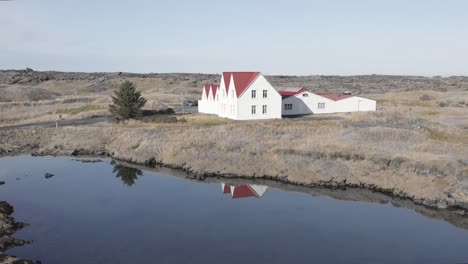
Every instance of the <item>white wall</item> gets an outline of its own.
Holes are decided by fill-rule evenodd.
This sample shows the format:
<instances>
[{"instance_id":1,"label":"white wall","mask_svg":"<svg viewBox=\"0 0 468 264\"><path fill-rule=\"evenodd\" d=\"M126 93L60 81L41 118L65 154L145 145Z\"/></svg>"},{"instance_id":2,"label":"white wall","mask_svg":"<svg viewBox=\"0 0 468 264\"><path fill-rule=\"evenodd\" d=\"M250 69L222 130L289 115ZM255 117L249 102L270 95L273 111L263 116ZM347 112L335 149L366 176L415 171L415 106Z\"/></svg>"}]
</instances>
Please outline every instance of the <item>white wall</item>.
<instances>
[{"instance_id":1,"label":"white wall","mask_svg":"<svg viewBox=\"0 0 468 264\"><path fill-rule=\"evenodd\" d=\"M223 75L222 77L220 87L218 92L220 93L218 103L218 110L219 108L218 114L221 118L222 117L233 119L237 119L237 96L236 98L233 82L233 78L231 75L230 86L230 87L228 91L226 91L225 81Z\"/></svg>"},{"instance_id":2,"label":"white wall","mask_svg":"<svg viewBox=\"0 0 468 264\"><path fill-rule=\"evenodd\" d=\"M282 113L284 116L293 115L320 114L327 113L354 112L361 111L376 111L376 101L360 97L355 96L348 98L336 101L308 92L305 92L296 95L288 97L282 100ZM292 110L285 110L285 104L292 104ZM325 103L325 108L318 109L318 103Z\"/></svg>"},{"instance_id":3,"label":"white wall","mask_svg":"<svg viewBox=\"0 0 468 264\"><path fill-rule=\"evenodd\" d=\"M255 81L251 84L249 88L244 91L242 95L238 98L237 117L233 119L242 120L265 119L281 118L281 102L282 98L280 94L274 89L264 76L260 74ZM252 116L252 105L256 105L256 114ZM265 104L267 108L267 113L265 114L262 113L262 108ZM256 98L252 98L252 90L256 90ZM267 90L267 98L263 98L263 90Z\"/></svg>"},{"instance_id":4,"label":"white wall","mask_svg":"<svg viewBox=\"0 0 468 264\"><path fill-rule=\"evenodd\" d=\"M285 98L282 102L282 114L286 116L289 115L297 115L314 114L329 113L333 113L335 108L335 101L329 99L309 92L304 92L299 94ZM292 110L285 110L285 104L292 104ZM318 108L318 103L325 103L325 108L321 109Z\"/></svg>"},{"instance_id":5,"label":"white wall","mask_svg":"<svg viewBox=\"0 0 468 264\"><path fill-rule=\"evenodd\" d=\"M201 113L209 113L208 110L208 108L207 95L205 91L205 87L203 87L201 99L199 100L198 101L198 111Z\"/></svg>"},{"instance_id":6,"label":"white wall","mask_svg":"<svg viewBox=\"0 0 468 264\"><path fill-rule=\"evenodd\" d=\"M213 114L218 114L218 104L215 97L213 91L212 93L211 86L207 95L204 87L202 93L202 99L198 101L198 110L200 113Z\"/></svg>"},{"instance_id":7,"label":"white wall","mask_svg":"<svg viewBox=\"0 0 468 264\"><path fill-rule=\"evenodd\" d=\"M336 101L335 107L335 111L336 113L343 112L351 112L372 111L376 111L376 101L369 99L355 96L353 97L347 98L342 100Z\"/></svg>"}]
</instances>

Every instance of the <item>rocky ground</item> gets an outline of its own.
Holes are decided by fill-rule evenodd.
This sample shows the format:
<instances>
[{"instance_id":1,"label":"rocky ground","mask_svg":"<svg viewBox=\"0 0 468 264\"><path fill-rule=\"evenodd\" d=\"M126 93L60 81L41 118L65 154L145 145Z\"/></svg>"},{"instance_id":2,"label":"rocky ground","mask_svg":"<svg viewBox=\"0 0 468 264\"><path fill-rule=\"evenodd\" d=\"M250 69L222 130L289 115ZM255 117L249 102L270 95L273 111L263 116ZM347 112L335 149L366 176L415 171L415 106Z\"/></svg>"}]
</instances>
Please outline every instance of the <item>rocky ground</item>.
<instances>
[{"instance_id":1,"label":"rocky ground","mask_svg":"<svg viewBox=\"0 0 468 264\"><path fill-rule=\"evenodd\" d=\"M11 236L20 229L22 229L26 224L20 222L16 222L14 218L11 216L14 210L11 205L4 201L0 201L0 264L34 264L35 262L28 260L21 260L11 256L6 255L4 252L11 248L24 245L32 242L33 241L18 239Z\"/></svg>"},{"instance_id":2,"label":"rocky ground","mask_svg":"<svg viewBox=\"0 0 468 264\"><path fill-rule=\"evenodd\" d=\"M69 72L43 72L27 69L25 70L0 70L0 101L12 101L20 99L36 100L45 99L51 99L59 96L73 93L78 90L82 93L98 93L112 89L119 81L128 79L140 82L144 91L163 89L169 89L173 92L185 89L186 95L198 97L200 88L204 83L219 83L220 75L214 74L168 73L151 73L147 74L127 73L91 73ZM381 75L341 76L323 76L319 75L303 76L286 76L276 75L266 77L275 86L302 86L310 90L333 92L350 91L354 94L368 94L405 91L428 90L444 92L454 90L468 91L468 77L463 76L443 77L437 76L433 77L413 76ZM16 94L4 91L9 87L20 89ZM36 90L33 94L25 95L20 92L24 90Z\"/></svg>"}]
</instances>

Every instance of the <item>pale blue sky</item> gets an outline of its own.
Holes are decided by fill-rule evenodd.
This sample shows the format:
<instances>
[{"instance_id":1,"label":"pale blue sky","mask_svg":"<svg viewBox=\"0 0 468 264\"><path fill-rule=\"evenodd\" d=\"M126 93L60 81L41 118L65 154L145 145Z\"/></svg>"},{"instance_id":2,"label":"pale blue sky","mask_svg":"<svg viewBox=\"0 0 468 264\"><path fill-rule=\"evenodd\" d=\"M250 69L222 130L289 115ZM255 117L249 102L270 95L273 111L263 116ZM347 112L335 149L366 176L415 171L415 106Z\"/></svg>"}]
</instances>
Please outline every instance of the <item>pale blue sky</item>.
<instances>
[{"instance_id":1,"label":"pale blue sky","mask_svg":"<svg viewBox=\"0 0 468 264\"><path fill-rule=\"evenodd\" d=\"M137 1L45 0L18 0L6 2L0 1L0 69L29 67L38 70L159 72L191 72L214 73L233 70L242 71L256 70L268 74L312 74L343 75L366 74L444 75L468 75L468 1L444 0L350 0L320 1L292 0L284 1L250 0L224 1L220 0L174 1L141 0Z\"/></svg>"}]
</instances>

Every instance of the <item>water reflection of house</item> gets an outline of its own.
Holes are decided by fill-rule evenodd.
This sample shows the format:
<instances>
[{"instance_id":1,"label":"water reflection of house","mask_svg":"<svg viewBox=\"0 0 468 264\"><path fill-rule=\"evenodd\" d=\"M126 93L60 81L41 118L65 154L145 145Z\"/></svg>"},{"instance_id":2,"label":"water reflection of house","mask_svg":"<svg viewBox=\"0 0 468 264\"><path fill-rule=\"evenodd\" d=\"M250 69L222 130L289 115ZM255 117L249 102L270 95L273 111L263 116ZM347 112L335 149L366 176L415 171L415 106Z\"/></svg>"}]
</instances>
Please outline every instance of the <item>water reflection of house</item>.
<instances>
[{"instance_id":1,"label":"water reflection of house","mask_svg":"<svg viewBox=\"0 0 468 264\"><path fill-rule=\"evenodd\" d=\"M231 194L232 198L234 199L241 198L245 198L252 197L261 198L268 188L268 186L258 185L241 185L237 186L225 184L226 183L221 183L222 191L225 194Z\"/></svg>"}]
</instances>

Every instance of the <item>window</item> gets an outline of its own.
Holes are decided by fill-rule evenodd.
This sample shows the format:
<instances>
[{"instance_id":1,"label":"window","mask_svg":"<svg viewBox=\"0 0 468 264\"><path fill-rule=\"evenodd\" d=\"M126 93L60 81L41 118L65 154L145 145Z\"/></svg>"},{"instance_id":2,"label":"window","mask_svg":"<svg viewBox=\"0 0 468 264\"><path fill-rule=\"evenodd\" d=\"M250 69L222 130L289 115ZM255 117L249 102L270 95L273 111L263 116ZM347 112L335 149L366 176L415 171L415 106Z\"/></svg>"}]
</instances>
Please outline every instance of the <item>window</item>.
<instances>
[{"instance_id":1,"label":"window","mask_svg":"<svg viewBox=\"0 0 468 264\"><path fill-rule=\"evenodd\" d=\"M325 109L325 102L320 102L322 103L318 103L318 109Z\"/></svg>"},{"instance_id":2,"label":"window","mask_svg":"<svg viewBox=\"0 0 468 264\"><path fill-rule=\"evenodd\" d=\"M303 93L302 97L303 96L304 97L308 97L308 94L307 93Z\"/></svg>"},{"instance_id":3,"label":"window","mask_svg":"<svg viewBox=\"0 0 468 264\"><path fill-rule=\"evenodd\" d=\"M263 90L263 98L267 98L267 93L268 91L267 90Z\"/></svg>"},{"instance_id":4,"label":"window","mask_svg":"<svg viewBox=\"0 0 468 264\"><path fill-rule=\"evenodd\" d=\"M291 104L285 104L284 107L285 110L292 110L292 106L294 105Z\"/></svg>"},{"instance_id":5,"label":"window","mask_svg":"<svg viewBox=\"0 0 468 264\"><path fill-rule=\"evenodd\" d=\"M252 98L256 98L256 90L252 90L251 92L252 94Z\"/></svg>"},{"instance_id":6,"label":"window","mask_svg":"<svg viewBox=\"0 0 468 264\"><path fill-rule=\"evenodd\" d=\"M230 105L230 114L235 114L235 105Z\"/></svg>"},{"instance_id":7,"label":"window","mask_svg":"<svg viewBox=\"0 0 468 264\"><path fill-rule=\"evenodd\" d=\"M254 115L256 114L256 107L257 106L253 105L251 107L251 114Z\"/></svg>"},{"instance_id":8,"label":"window","mask_svg":"<svg viewBox=\"0 0 468 264\"><path fill-rule=\"evenodd\" d=\"M267 105L263 105L262 108L262 113L265 114L267 113Z\"/></svg>"}]
</instances>

